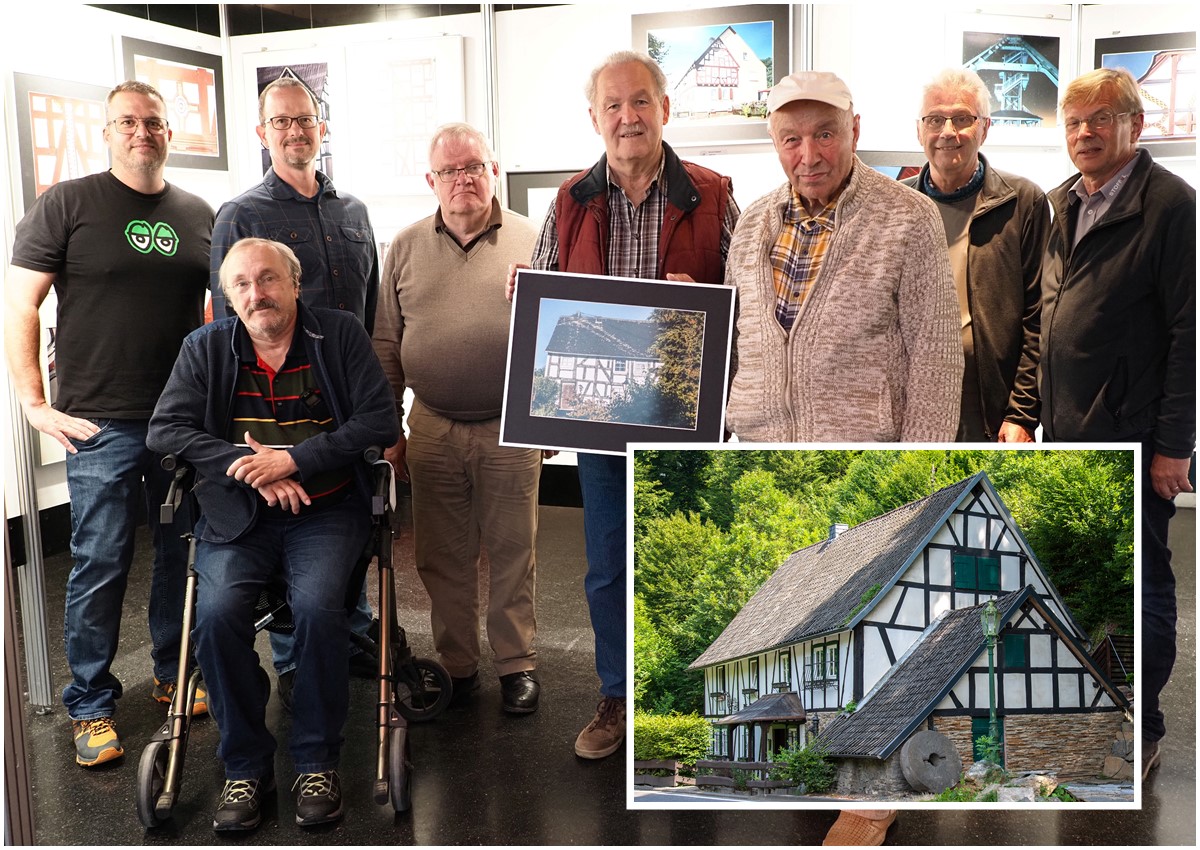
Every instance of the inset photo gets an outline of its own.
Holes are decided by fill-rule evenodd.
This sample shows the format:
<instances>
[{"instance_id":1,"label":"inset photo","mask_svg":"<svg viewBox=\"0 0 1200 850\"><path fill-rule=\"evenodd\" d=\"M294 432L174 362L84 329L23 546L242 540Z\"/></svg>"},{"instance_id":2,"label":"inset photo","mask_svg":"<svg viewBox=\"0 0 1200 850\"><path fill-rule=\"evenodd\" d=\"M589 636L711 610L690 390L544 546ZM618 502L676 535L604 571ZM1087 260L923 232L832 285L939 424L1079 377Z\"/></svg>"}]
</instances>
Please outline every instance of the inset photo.
<instances>
[{"instance_id":1,"label":"inset photo","mask_svg":"<svg viewBox=\"0 0 1200 850\"><path fill-rule=\"evenodd\" d=\"M632 669L635 706L631 767L633 808L759 805L869 808L986 805L1134 808L1140 796L1135 778L1137 633L1134 515L1137 464L1134 449L691 449L636 447L632 452Z\"/></svg>"}]
</instances>

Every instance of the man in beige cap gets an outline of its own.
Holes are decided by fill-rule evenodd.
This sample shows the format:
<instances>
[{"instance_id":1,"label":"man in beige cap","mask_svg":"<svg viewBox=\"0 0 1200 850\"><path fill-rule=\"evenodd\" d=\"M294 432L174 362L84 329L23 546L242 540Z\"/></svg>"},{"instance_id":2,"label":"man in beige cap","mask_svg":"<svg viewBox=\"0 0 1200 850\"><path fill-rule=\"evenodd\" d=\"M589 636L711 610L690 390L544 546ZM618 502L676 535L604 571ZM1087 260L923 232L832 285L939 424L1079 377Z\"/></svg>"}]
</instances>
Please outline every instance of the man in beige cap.
<instances>
[{"instance_id":1,"label":"man in beige cap","mask_svg":"<svg viewBox=\"0 0 1200 850\"><path fill-rule=\"evenodd\" d=\"M751 205L742 215L730 247L725 282L738 288L737 371L732 384L725 425L743 441L952 441L959 419L963 352L959 336L959 312L942 223L934 202L872 170L855 156L860 126L847 85L832 73L815 71L789 74L772 89L767 102L769 131L788 182Z\"/></svg>"}]
</instances>

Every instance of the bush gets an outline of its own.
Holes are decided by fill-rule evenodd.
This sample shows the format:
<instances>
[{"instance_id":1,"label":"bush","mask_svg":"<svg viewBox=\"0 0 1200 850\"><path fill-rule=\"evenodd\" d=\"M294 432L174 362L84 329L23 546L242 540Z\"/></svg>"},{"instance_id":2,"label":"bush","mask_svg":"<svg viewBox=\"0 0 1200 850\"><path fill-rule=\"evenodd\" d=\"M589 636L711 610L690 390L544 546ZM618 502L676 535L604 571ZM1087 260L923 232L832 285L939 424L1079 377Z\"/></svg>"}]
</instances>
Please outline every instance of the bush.
<instances>
[{"instance_id":1,"label":"bush","mask_svg":"<svg viewBox=\"0 0 1200 850\"><path fill-rule=\"evenodd\" d=\"M830 791L835 785L837 772L836 767L827 761L824 750L816 740L801 749L790 748L781 750L776 753L773 760L778 766L772 775L803 785L806 793L818 794Z\"/></svg>"},{"instance_id":2,"label":"bush","mask_svg":"<svg viewBox=\"0 0 1200 850\"><path fill-rule=\"evenodd\" d=\"M635 711L634 720L634 760L652 760L675 759L686 765L693 765L708 754L711 737L711 727L705 719L696 714L682 715L655 715Z\"/></svg>"}]
</instances>

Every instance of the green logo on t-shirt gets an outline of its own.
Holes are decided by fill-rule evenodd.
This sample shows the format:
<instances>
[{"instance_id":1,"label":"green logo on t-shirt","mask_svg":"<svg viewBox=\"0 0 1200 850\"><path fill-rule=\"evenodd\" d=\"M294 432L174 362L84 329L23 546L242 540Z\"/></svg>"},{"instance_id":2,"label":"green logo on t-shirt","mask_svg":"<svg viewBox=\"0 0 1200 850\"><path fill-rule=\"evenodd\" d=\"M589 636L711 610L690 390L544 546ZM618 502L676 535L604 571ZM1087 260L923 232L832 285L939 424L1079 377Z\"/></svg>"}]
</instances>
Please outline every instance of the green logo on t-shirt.
<instances>
[{"instance_id":1,"label":"green logo on t-shirt","mask_svg":"<svg viewBox=\"0 0 1200 850\"><path fill-rule=\"evenodd\" d=\"M156 249L165 256L171 256L177 251L179 240L177 234L171 226L163 221L152 226L146 220L134 220L129 222L125 230L125 234L130 245L140 253L147 254Z\"/></svg>"}]
</instances>

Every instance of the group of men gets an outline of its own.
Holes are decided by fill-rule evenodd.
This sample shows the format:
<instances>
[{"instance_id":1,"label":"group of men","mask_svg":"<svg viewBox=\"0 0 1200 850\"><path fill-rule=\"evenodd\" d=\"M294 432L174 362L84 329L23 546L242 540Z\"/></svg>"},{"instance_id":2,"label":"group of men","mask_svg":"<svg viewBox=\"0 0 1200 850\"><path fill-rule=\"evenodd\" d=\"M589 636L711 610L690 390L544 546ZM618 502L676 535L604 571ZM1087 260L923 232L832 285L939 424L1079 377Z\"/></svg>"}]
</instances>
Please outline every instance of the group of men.
<instances>
[{"instance_id":1,"label":"group of men","mask_svg":"<svg viewBox=\"0 0 1200 850\"><path fill-rule=\"evenodd\" d=\"M486 628L505 712L527 715L538 707L534 605L537 492L543 452L498 445L509 301L521 266L586 274L724 283L738 289L736 361L725 424L741 441L1032 441L1040 423L1045 441L1136 441L1143 449L1144 774L1156 765L1165 728L1156 701L1174 662L1175 594L1166 539L1175 494L1187 490L1195 424L1195 191L1137 147L1144 119L1136 84L1128 72L1092 71L1067 85L1061 106L1068 152L1079 173L1045 196L1032 182L994 168L979 151L990 126L988 91L974 73L949 69L926 86L916 127L929 163L906 186L877 174L855 155L861 125L848 87L832 73L799 71L780 80L768 94L768 128L787 182L740 212L730 179L679 157L662 138L671 113L665 76L647 55L620 51L593 70L584 93L605 155L562 185L540 230L496 201L497 162L485 136L465 123L441 127L431 141L428 179L439 209L396 235L381 273L366 209L315 169L325 125L310 90L284 79L263 90L257 131L273 162L262 184L212 213L205 203L162 180L170 133L161 96L139 82L118 85L107 101L112 171L51 188L20 223L7 292L6 333L9 364L29 422L67 448L74 564L67 591L67 649L73 680L64 693L81 765L100 764L123 754L111 717L122 688L111 672L140 481L153 503L164 489L153 452L176 452L197 467L197 656L209 690L201 696L219 725L226 780L213 824L217 830L254 828L273 781L274 742L263 721L270 686L255 657L249 612L258 587L282 569L297 625L294 641L273 645L281 693L295 709L291 741L300 824L326 823L343 815L337 764L347 707L350 630L366 631L371 614L354 570L366 535L363 449L377 444L412 488L417 570L430 596L433 640L461 704L480 688L478 569L482 548L490 561ZM579 453L588 570L585 581L602 700L574 744L579 757L602 758L619 749L626 733L624 459ZM154 527L157 554L150 612L156 699L173 694L182 580L181 530ZM59 397L53 409L44 399L37 361L37 308L53 284L59 294ZM828 842L881 843L894 812L843 812ZM214 322L198 329L206 283L212 287ZM405 388L413 392L406 439L399 427Z\"/></svg>"}]
</instances>

